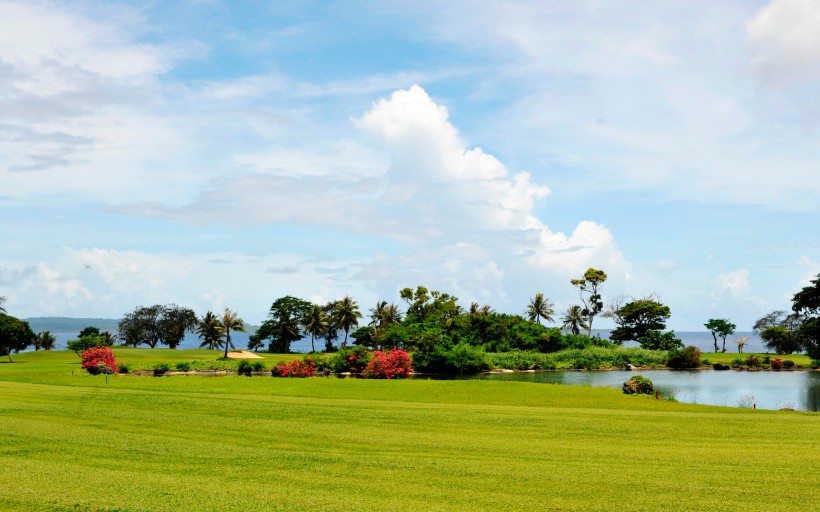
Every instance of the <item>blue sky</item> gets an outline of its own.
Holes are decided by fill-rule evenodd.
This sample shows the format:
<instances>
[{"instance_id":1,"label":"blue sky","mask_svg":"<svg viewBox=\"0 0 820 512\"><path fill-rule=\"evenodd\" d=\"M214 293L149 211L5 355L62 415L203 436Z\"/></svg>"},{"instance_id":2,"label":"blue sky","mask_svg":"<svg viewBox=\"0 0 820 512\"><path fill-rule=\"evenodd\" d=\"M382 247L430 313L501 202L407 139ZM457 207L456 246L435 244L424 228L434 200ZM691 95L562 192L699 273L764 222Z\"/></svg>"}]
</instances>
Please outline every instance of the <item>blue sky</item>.
<instances>
[{"instance_id":1,"label":"blue sky","mask_svg":"<svg viewBox=\"0 0 820 512\"><path fill-rule=\"evenodd\" d=\"M398 301L398 289L419 284L508 312L522 312L529 298L541 291L562 311L579 300L569 281L591 266L608 272L605 297L658 295L672 310L671 328L697 331L709 317L731 318L742 330L771 309L788 309L791 295L820 272L820 6L817 0L620 2L581 1L323 2L280 1L68 2L0 0L0 290L13 315L118 317L139 305L176 302L203 312L231 307L252 323L262 320L274 299L289 294L320 302L351 294L366 310L379 300Z\"/></svg>"}]
</instances>

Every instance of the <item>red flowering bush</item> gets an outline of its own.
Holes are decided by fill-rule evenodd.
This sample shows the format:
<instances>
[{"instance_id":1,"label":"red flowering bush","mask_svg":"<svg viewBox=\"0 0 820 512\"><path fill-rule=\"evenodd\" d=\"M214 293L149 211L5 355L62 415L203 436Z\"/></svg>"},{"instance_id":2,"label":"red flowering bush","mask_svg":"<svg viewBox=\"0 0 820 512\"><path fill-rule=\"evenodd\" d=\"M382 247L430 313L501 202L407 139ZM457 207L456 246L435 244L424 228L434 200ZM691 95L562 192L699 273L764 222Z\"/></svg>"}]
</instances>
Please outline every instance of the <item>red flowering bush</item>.
<instances>
[{"instance_id":1,"label":"red flowering bush","mask_svg":"<svg viewBox=\"0 0 820 512\"><path fill-rule=\"evenodd\" d=\"M81 354L82 362L81 368L86 370L93 375L117 373L119 370L119 365L115 358L112 350L109 347L97 346L86 350Z\"/></svg>"},{"instance_id":2,"label":"red flowering bush","mask_svg":"<svg viewBox=\"0 0 820 512\"><path fill-rule=\"evenodd\" d=\"M329 365L332 371L339 373L349 372L352 373L362 373L371 359L370 354L365 347L358 346L347 348L341 348L329 359Z\"/></svg>"},{"instance_id":3,"label":"red flowering bush","mask_svg":"<svg viewBox=\"0 0 820 512\"><path fill-rule=\"evenodd\" d=\"M384 378L388 379L399 378L407 378L412 369L412 363L409 354L404 350L393 349L386 352L380 351L375 351L371 360L367 365L362 373L365 378Z\"/></svg>"},{"instance_id":4,"label":"red flowering bush","mask_svg":"<svg viewBox=\"0 0 820 512\"><path fill-rule=\"evenodd\" d=\"M308 357L301 361L297 360L293 360L287 363L281 362L278 364L271 370L272 376L279 377L312 377L316 375L316 365L312 358Z\"/></svg>"},{"instance_id":5,"label":"red flowering bush","mask_svg":"<svg viewBox=\"0 0 820 512\"><path fill-rule=\"evenodd\" d=\"M782 369L783 365L782 359L781 358L777 358L773 360L771 360L771 365L772 369L778 370Z\"/></svg>"}]
</instances>

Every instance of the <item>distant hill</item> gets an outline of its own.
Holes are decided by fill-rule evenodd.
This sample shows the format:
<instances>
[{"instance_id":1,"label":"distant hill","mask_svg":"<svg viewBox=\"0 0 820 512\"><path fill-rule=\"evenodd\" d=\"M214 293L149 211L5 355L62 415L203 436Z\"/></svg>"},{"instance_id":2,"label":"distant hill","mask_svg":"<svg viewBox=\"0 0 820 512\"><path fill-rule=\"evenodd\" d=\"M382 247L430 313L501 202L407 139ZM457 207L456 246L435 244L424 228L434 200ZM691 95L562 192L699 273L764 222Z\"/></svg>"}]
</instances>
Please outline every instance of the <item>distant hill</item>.
<instances>
[{"instance_id":1,"label":"distant hill","mask_svg":"<svg viewBox=\"0 0 820 512\"><path fill-rule=\"evenodd\" d=\"M119 319L93 318L46 317L33 317L25 319L29 324L34 332L39 332L44 330L48 330L54 333L72 333L81 331L83 328L91 326L99 328L102 331L107 331L116 334L118 330Z\"/></svg>"}]
</instances>

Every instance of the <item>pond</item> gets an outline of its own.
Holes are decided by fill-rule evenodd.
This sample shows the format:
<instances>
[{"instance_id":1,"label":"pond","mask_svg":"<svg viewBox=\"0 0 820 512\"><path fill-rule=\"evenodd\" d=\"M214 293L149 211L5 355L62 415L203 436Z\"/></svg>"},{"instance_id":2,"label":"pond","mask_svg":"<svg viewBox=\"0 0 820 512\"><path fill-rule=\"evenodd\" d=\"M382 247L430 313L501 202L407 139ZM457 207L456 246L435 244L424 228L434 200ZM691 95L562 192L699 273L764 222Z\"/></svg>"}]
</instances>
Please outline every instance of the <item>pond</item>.
<instances>
[{"instance_id":1,"label":"pond","mask_svg":"<svg viewBox=\"0 0 820 512\"><path fill-rule=\"evenodd\" d=\"M634 375L639 374L650 379L663 396L673 398L679 402L736 407L742 407L777 410L783 408L790 408L803 411L820 411L820 372L812 371L723 371L703 370L681 371L659 370L643 370L639 371L559 371L496 373L477 376L471 378L490 380L518 381L575 385L605 386L620 389L625 381Z\"/></svg>"}]
</instances>

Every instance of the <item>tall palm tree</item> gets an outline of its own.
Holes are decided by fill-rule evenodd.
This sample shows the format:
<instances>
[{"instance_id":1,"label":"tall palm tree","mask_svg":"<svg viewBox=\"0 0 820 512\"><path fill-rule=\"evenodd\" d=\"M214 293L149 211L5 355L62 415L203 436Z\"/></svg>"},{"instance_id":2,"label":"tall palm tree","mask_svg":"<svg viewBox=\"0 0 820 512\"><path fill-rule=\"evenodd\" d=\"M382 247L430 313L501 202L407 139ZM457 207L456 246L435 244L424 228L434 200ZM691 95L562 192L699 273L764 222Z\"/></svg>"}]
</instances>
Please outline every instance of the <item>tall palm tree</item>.
<instances>
[{"instance_id":1,"label":"tall palm tree","mask_svg":"<svg viewBox=\"0 0 820 512\"><path fill-rule=\"evenodd\" d=\"M336 306L333 312L333 319L337 325L345 331L345 338L342 346L346 347L350 329L358 325L358 319L364 317L359 310L358 303L349 296L345 296L344 298L337 302Z\"/></svg>"},{"instance_id":2,"label":"tall palm tree","mask_svg":"<svg viewBox=\"0 0 820 512\"><path fill-rule=\"evenodd\" d=\"M233 312L228 308L226 308L223 314L221 325L226 337L224 357L227 358L227 354L230 347L232 346L230 338L230 331L246 332L244 321L238 317L238 312Z\"/></svg>"},{"instance_id":3,"label":"tall palm tree","mask_svg":"<svg viewBox=\"0 0 820 512\"><path fill-rule=\"evenodd\" d=\"M540 319L542 318L547 322L554 322L553 316L554 314L553 304L539 292L531 299L526 312L530 321L535 320L540 326Z\"/></svg>"},{"instance_id":4,"label":"tall palm tree","mask_svg":"<svg viewBox=\"0 0 820 512\"><path fill-rule=\"evenodd\" d=\"M56 343L56 337L48 330L44 330L37 334L35 341L35 350L43 349L44 350L52 350Z\"/></svg>"},{"instance_id":5,"label":"tall palm tree","mask_svg":"<svg viewBox=\"0 0 820 512\"><path fill-rule=\"evenodd\" d=\"M569 330L575 335L579 335L581 329L588 329L589 327L586 321L586 316L582 307L578 305L571 305L568 309L566 314L562 318L563 324L563 328Z\"/></svg>"},{"instance_id":6,"label":"tall palm tree","mask_svg":"<svg viewBox=\"0 0 820 512\"><path fill-rule=\"evenodd\" d=\"M370 314L371 321L369 325L380 329L392 324L402 323L401 314L396 304L392 303L388 304L386 301L382 301L377 304L375 308L370 309L371 316Z\"/></svg>"},{"instance_id":7,"label":"tall palm tree","mask_svg":"<svg viewBox=\"0 0 820 512\"><path fill-rule=\"evenodd\" d=\"M203 340L199 347L214 350L222 347L221 339L224 332L221 321L212 311L208 311L201 319L198 324L195 331Z\"/></svg>"},{"instance_id":8,"label":"tall palm tree","mask_svg":"<svg viewBox=\"0 0 820 512\"><path fill-rule=\"evenodd\" d=\"M321 306L313 304L302 320L302 322L305 332L311 334L311 342L312 352L315 352L315 345L314 341L316 336L320 336L326 333L329 325L329 321Z\"/></svg>"}]
</instances>

